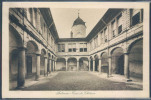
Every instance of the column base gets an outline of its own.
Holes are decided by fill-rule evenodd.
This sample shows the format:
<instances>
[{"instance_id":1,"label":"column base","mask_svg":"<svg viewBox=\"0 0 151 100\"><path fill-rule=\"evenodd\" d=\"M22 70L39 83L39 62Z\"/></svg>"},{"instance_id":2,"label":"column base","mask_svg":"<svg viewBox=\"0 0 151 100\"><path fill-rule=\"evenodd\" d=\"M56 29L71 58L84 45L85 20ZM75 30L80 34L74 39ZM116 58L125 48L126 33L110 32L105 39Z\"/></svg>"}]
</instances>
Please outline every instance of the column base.
<instances>
[{"instance_id":1,"label":"column base","mask_svg":"<svg viewBox=\"0 0 151 100\"><path fill-rule=\"evenodd\" d=\"M24 86L19 86L14 89L24 89L26 87Z\"/></svg>"},{"instance_id":2,"label":"column base","mask_svg":"<svg viewBox=\"0 0 151 100\"><path fill-rule=\"evenodd\" d=\"M39 81L39 77L41 76L37 75L36 74L35 81Z\"/></svg>"},{"instance_id":3,"label":"column base","mask_svg":"<svg viewBox=\"0 0 151 100\"><path fill-rule=\"evenodd\" d=\"M133 80L129 79L125 79L127 83L128 82L131 82Z\"/></svg>"},{"instance_id":4,"label":"column base","mask_svg":"<svg viewBox=\"0 0 151 100\"><path fill-rule=\"evenodd\" d=\"M113 77L113 75L107 75L108 78Z\"/></svg>"}]
</instances>

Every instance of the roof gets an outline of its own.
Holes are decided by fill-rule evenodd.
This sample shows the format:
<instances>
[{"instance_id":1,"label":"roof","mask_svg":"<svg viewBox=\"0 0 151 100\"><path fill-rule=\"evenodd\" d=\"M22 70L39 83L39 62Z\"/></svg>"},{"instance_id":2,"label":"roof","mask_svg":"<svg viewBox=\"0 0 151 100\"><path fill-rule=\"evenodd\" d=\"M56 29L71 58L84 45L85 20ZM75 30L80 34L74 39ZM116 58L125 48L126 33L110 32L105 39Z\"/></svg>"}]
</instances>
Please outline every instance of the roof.
<instances>
[{"instance_id":1,"label":"roof","mask_svg":"<svg viewBox=\"0 0 151 100\"><path fill-rule=\"evenodd\" d=\"M57 42L76 42L83 41L87 42L86 38L59 38Z\"/></svg>"},{"instance_id":2,"label":"roof","mask_svg":"<svg viewBox=\"0 0 151 100\"><path fill-rule=\"evenodd\" d=\"M73 26L76 25L77 25L81 24L85 26L85 22L78 16L78 18L74 21Z\"/></svg>"},{"instance_id":3,"label":"roof","mask_svg":"<svg viewBox=\"0 0 151 100\"><path fill-rule=\"evenodd\" d=\"M59 38L58 33L56 29L55 22L54 24L53 18L51 12L49 8L39 8L40 11L42 15L43 16L46 23L49 28L50 31L56 42Z\"/></svg>"},{"instance_id":4,"label":"roof","mask_svg":"<svg viewBox=\"0 0 151 100\"><path fill-rule=\"evenodd\" d=\"M86 38L89 42L97 33L98 35L98 31L99 32L104 28L105 28L110 21L118 14L123 10L125 9L108 9L106 13L104 15L94 27L91 31L87 36Z\"/></svg>"}]
</instances>

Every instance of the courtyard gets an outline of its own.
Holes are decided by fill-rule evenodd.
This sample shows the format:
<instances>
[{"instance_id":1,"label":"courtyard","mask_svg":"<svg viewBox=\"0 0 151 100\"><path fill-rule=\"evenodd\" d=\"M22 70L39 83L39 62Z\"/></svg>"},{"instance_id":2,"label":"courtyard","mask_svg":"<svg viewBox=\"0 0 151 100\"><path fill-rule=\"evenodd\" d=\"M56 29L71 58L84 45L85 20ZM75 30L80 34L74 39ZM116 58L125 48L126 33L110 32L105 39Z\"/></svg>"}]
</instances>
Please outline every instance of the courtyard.
<instances>
[{"instance_id":1,"label":"courtyard","mask_svg":"<svg viewBox=\"0 0 151 100\"><path fill-rule=\"evenodd\" d=\"M105 74L100 74L100 75L96 72L95 74L91 72L85 71L57 71L59 72L55 72L55 74L47 76L47 77L41 79L34 84L33 84L30 86L26 87L23 89L21 90L28 91L36 91L40 90L47 91L64 90L70 91L71 90L142 90L142 87L139 85L135 84L131 82L117 81L116 79L112 79L100 77L98 77Z\"/></svg>"}]
</instances>

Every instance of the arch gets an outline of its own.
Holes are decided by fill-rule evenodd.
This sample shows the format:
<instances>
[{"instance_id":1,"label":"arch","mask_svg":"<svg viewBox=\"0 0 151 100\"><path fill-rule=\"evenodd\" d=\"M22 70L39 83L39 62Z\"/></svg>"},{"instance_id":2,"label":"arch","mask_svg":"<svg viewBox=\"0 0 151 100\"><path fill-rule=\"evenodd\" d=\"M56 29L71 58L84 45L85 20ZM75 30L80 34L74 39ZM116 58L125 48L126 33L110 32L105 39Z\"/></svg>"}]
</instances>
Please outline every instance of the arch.
<instances>
[{"instance_id":1,"label":"arch","mask_svg":"<svg viewBox=\"0 0 151 100\"><path fill-rule=\"evenodd\" d=\"M94 57L90 56L90 70L93 71L93 58Z\"/></svg>"},{"instance_id":2,"label":"arch","mask_svg":"<svg viewBox=\"0 0 151 100\"><path fill-rule=\"evenodd\" d=\"M70 59L69 57L67 61L68 63L68 68L66 68L70 71L76 71L77 69L77 59L74 57L70 57Z\"/></svg>"},{"instance_id":3,"label":"arch","mask_svg":"<svg viewBox=\"0 0 151 100\"><path fill-rule=\"evenodd\" d=\"M129 77L135 79L137 81L142 81L143 79L143 39L141 38L142 39L137 39L137 40L131 43L128 49L129 55Z\"/></svg>"},{"instance_id":4,"label":"arch","mask_svg":"<svg viewBox=\"0 0 151 100\"><path fill-rule=\"evenodd\" d=\"M51 56L51 54L49 52L48 55L49 59Z\"/></svg>"},{"instance_id":5,"label":"arch","mask_svg":"<svg viewBox=\"0 0 151 100\"><path fill-rule=\"evenodd\" d=\"M18 67L20 61L18 60L20 60L19 57L19 52L20 52L18 48L21 47L23 47L22 37L21 36L15 28L11 25L9 25L9 77L10 75L9 80L10 85L9 85L10 87L8 88L13 89L17 87L17 83L18 79L17 80L18 74L18 69L19 65Z\"/></svg>"},{"instance_id":6,"label":"arch","mask_svg":"<svg viewBox=\"0 0 151 100\"><path fill-rule=\"evenodd\" d=\"M107 52L102 52L100 56L101 56L101 72L106 73L108 73L108 56Z\"/></svg>"},{"instance_id":7,"label":"arch","mask_svg":"<svg viewBox=\"0 0 151 100\"><path fill-rule=\"evenodd\" d=\"M36 75L36 71L37 59L36 52L40 51L39 50L38 46L35 41L30 40L27 42L26 57L26 61L27 75L27 79L29 76L29 78L34 75Z\"/></svg>"},{"instance_id":8,"label":"arch","mask_svg":"<svg viewBox=\"0 0 151 100\"><path fill-rule=\"evenodd\" d=\"M112 49L111 54L112 60L111 61L112 65L111 70L112 68L112 72L113 74L117 74L124 75L124 52L123 48L119 47L115 47L117 48Z\"/></svg>"},{"instance_id":9,"label":"arch","mask_svg":"<svg viewBox=\"0 0 151 100\"><path fill-rule=\"evenodd\" d=\"M99 67L99 56L97 54L94 56L95 64L95 71L98 71Z\"/></svg>"},{"instance_id":10,"label":"arch","mask_svg":"<svg viewBox=\"0 0 151 100\"><path fill-rule=\"evenodd\" d=\"M83 57L79 58L79 70L84 71L88 71L89 68L88 63L89 65L88 58L86 57Z\"/></svg>"},{"instance_id":11,"label":"arch","mask_svg":"<svg viewBox=\"0 0 151 100\"><path fill-rule=\"evenodd\" d=\"M36 52L39 51L39 47L35 41L31 40L30 39L27 43L27 46L29 42L30 43L34 46Z\"/></svg>"},{"instance_id":12,"label":"arch","mask_svg":"<svg viewBox=\"0 0 151 100\"><path fill-rule=\"evenodd\" d=\"M56 64L56 70L59 71L65 71L66 69L66 59L64 58L59 57L58 59L57 57Z\"/></svg>"},{"instance_id":13,"label":"arch","mask_svg":"<svg viewBox=\"0 0 151 100\"><path fill-rule=\"evenodd\" d=\"M110 53L110 55L112 55L114 51L121 48L121 49L124 53L124 49L121 47L116 47L112 49Z\"/></svg>"},{"instance_id":14,"label":"arch","mask_svg":"<svg viewBox=\"0 0 151 100\"><path fill-rule=\"evenodd\" d=\"M9 50L10 52L14 50L12 49L17 49L18 47L22 47L23 45L22 37L21 36L17 30L11 25L9 25Z\"/></svg>"},{"instance_id":15,"label":"arch","mask_svg":"<svg viewBox=\"0 0 151 100\"><path fill-rule=\"evenodd\" d=\"M45 48L41 49L41 53L43 53L46 57L46 53L47 54L45 49L43 49Z\"/></svg>"},{"instance_id":16,"label":"arch","mask_svg":"<svg viewBox=\"0 0 151 100\"><path fill-rule=\"evenodd\" d=\"M140 38L134 41L128 46L128 51L127 49L128 52L128 54L133 46L134 45L138 42L143 40L143 38Z\"/></svg>"}]
</instances>

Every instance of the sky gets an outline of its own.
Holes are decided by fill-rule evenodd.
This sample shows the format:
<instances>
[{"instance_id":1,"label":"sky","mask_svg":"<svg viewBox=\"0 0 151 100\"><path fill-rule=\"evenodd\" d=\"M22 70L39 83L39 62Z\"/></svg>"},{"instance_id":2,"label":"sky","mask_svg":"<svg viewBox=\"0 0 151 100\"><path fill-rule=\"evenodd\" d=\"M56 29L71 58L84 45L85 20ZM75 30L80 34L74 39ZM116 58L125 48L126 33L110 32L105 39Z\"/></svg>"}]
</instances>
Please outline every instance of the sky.
<instances>
[{"instance_id":1,"label":"sky","mask_svg":"<svg viewBox=\"0 0 151 100\"><path fill-rule=\"evenodd\" d=\"M59 38L70 38L70 34L73 23L77 18L78 17L78 13L79 11L79 16L85 23L86 21L86 36L87 36L98 22L102 17L107 10L108 9L104 9L88 8L83 8L79 9L78 7L78 9L74 8L52 8L50 9L53 17L54 22L56 26L57 31L59 36Z\"/></svg>"}]
</instances>

